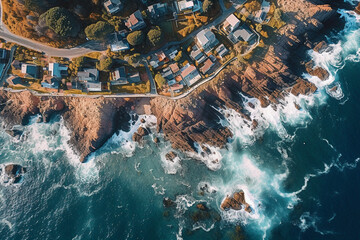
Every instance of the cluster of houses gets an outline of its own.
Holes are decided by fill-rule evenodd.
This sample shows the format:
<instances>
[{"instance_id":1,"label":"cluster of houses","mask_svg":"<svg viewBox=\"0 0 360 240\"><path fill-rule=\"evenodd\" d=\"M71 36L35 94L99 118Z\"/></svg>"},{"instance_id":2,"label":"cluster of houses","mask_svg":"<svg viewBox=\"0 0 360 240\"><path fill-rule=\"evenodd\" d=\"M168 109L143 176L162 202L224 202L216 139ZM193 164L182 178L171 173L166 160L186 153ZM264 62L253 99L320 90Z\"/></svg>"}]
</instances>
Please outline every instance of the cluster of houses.
<instances>
[{"instance_id":1,"label":"cluster of houses","mask_svg":"<svg viewBox=\"0 0 360 240\"><path fill-rule=\"evenodd\" d=\"M231 14L224 22L222 27L224 32L226 33L229 40L234 44L235 44L241 41L245 42L250 43L256 38L256 34L245 24L241 25L241 21L233 14Z\"/></svg>"}]
</instances>

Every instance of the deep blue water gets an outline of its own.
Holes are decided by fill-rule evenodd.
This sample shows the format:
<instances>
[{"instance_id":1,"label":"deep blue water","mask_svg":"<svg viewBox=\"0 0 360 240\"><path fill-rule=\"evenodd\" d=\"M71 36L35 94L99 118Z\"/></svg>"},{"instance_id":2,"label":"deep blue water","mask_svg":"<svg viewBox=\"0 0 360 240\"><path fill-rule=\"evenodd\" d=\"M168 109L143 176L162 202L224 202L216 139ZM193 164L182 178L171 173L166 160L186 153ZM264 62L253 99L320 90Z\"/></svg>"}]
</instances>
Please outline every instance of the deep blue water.
<instances>
[{"instance_id":1,"label":"deep blue water","mask_svg":"<svg viewBox=\"0 0 360 240\"><path fill-rule=\"evenodd\" d=\"M96 152L87 163L81 164L66 142L69 135L60 118L54 118L50 124L36 123L36 117L25 129L27 136L17 141L0 131L0 164L19 163L29 169L20 185L0 185L0 239L205 239L267 239L360 239L360 188L360 167L358 163L360 156L360 55L360 33L357 20L347 13L348 24L343 32L336 34L330 39L335 43L324 54L309 53L316 63L329 70L332 76L325 82L303 75L318 86L319 90L312 96L287 97L282 107L261 109L256 99L243 99L252 102L258 107L249 110L251 116L259 121L259 129L253 134L249 126L235 113L230 110L221 110L229 116L226 123L236 136L226 151L212 148L213 154L204 158L182 156L173 163L166 161L164 155L171 149L170 144L163 141L158 147L148 138L143 147L131 142L131 132L114 135L103 148ZM239 189L244 190L246 199L255 211L251 214L241 211L221 212L219 205L225 196ZM206 219L201 219L195 205L204 202L210 210L206 214ZM176 202L176 207L165 208L162 203L165 196ZM153 117L145 116L148 126L154 121ZM200 186L208 185L208 191L202 193ZM336 93L329 91L333 86L339 86ZM302 106L300 111L295 108L294 101ZM136 130L139 122L130 131ZM201 221L194 221L195 216Z\"/></svg>"}]
</instances>

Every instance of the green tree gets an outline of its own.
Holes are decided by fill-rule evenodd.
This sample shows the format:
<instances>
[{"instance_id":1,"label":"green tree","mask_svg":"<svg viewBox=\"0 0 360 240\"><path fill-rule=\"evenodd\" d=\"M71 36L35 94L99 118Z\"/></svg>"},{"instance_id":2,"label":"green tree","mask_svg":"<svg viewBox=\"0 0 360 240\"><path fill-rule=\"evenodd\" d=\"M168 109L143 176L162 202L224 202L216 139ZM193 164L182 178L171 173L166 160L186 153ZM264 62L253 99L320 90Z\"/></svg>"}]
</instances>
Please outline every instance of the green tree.
<instances>
[{"instance_id":1,"label":"green tree","mask_svg":"<svg viewBox=\"0 0 360 240\"><path fill-rule=\"evenodd\" d=\"M159 26L157 26L153 28L148 32L147 37L149 41L152 45L153 46L155 46L159 44L162 40L162 32Z\"/></svg>"},{"instance_id":2,"label":"green tree","mask_svg":"<svg viewBox=\"0 0 360 240\"><path fill-rule=\"evenodd\" d=\"M61 36L64 37L75 37L78 33L80 29L80 25L78 20L72 13L65 9L60 7L55 7L50 9L41 15L40 18L41 19L45 20L46 25L56 33Z\"/></svg>"},{"instance_id":3,"label":"green tree","mask_svg":"<svg viewBox=\"0 0 360 240\"><path fill-rule=\"evenodd\" d=\"M131 45L136 46L142 44L144 40L144 35L142 31L135 31L133 32L129 34L128 33L127 40Z\"/></svg>"},{"instance_id":4,"label":"green tree","mask_svg":"<svg viewBox=\"0 0 360 240\"><path fill-rule=\"evenodd\" d=\"M108 57L104 58L101 58L97 64L97 68L99 71L103 71L107 72L110 71L113 64L113 62L112 58Z\"/></svg>"},{"instance_id":5,"label":"green tree","mask_svg":"<svg viewBox=\"0 0 360 240\"><path fill-rule=\"evenodd\" d=\"M275 20L281 20L282 15L282 11L281 10L277 8L276 10L275 8L274 15L273 16Z\"/></svg>"},{"instance_id":6,"label":"green tree","mask_svg":"<svg viewBox=\"0 0 360 240\"><path fill-rule=\"evenodd\" d=\"M159 89L162 89L163 86L166 82L165 78L159 73L158 72L155 76L155 80Z\"/></svg>"},{"instance_id":7,"label":"green tree","mask_svg":"<svg viewBox=\"0 0 360 240\"><path fill-rule=\"evenodd\" d=\"M213 1L211 0L204 0L203 5L203 10L205 13L209 12L213 5Z\"/></svg>"},{"instance_id":8,"label":"green tree","mask_svg":"<svg viewBox=\"0 0 360 240\"><path fill-rule=\"evenodd\" d=\"M90 25L85 28L85 33L87 37L88 38L92 40L101 40L105 39L106 36L114 31L114 26L104 21L98 21L97 23L93 24Z\"/></svg>"},{"instance_id":9,"label":"green tree","mask_svg":"<svg viewBox=\"0 0 360 240\"><path fill-rule=\"evenodd\" d=\"M179 51L177 55L175 56L174 61L179 62L181 60L183 53L182 55L182 51Z\"/></svg>"},{"instance_id":10,"label":"green tree","mask_svg":"<svg viewBox=\"0 0 360 240\"><path fill-rule=\"evenodd\" d=\"M131 66L136 67L138 64L140 60L140 54L138 53L136 53L134 54L130 56L129 55L128 62Z\"/></svg>"}]
</instances>

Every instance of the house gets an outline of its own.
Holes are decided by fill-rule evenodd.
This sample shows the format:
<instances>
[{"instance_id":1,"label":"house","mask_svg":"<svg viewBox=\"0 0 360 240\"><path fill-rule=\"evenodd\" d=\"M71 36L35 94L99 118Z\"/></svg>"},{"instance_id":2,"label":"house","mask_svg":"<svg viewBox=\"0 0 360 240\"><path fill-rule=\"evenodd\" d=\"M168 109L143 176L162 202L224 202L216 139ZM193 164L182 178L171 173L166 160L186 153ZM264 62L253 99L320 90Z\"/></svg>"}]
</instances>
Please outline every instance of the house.
<instances>
[{"instance_id":1,"label":"house","mask_svg":"<svg viewBox=\"0 0 360 240\"><path fill-rule=\"evenodd\" d=\"M180 92L183 88L184 86L180 84L176 83L172 85L171 84L170 89L174 92Z\"/></svg>"},{"instance_id":2,"label":"house","mask_svg":"<svg viewBox=\"0 0 360 240\"><path fill-rule=\"evenodd\" d=\"M161 17L165 16L168 10L168 8L167 3L155 3L157 4L150 5L147 9L147 11L149 15L152 19L157 19Z\"/></svg>"},{"instance_id":3,"label":"house","mask_svg":"<svg viewBox=\"0 0 360 240\"><path fill-rule=\"evenodd\" d=\"M120 31L122 32L113 33L112 36L112 42L110 45L111 51L115 52L120 51L125 51L130 49L130 47L128 41L126 40L127 32L128 31Z\"/></svg>"},{"instance_id":4,"label":"house","mask_svg":"<svg viewBox=\"0 0 360 240\"><path fill-rule=\"evenodd\" d=\"M255 36L255 35L247 26L243 25L233 32L229 34L228 39L235 44L239 42L240 41L250 42Z\"/></svg>"},{"instance_id":5,"label":"house","mask_svg":"<svg viewBox=\"0 0 360 240\"><path fill-rule=\"evenodd\" d=\"M38 66L31 64L27 64L23 63L22 65L21 63L21 72L26 76L24 77L38 78L38 73L39 71Z\"/></svg>"},{"instance_id":6,"label":"house","mask_svg":"<svg viewBox=\"0 0 360 240\"><path fill-rule=\"evenodd\" d=\"M254 18L254 22L255 21L259 23L262 23L266 18L267 15L270 10L270 6L271 4L265 0L263 0L261 7L261 8L256 14Z\"/></svg>"},{"instance_id":7,"label":"house","mask_svg":"<svg viewBox=\"0 0 360 240\"><path fill-rule=\"evenodd\" d=\"M225 32L230 33L232 32L240 26L240 20L233 14L232 14L224 21L223 28Z\"/></svg>"},{"instance_id":8,"label":"house","mask_svg":"<svg viewBox=\"0 0 360 240\"><path fill-rule=\"evenodd\" d=\"M62 78L63 76L67 76L68 74L67 69L68 71L68 67L64 65L62 65L58 63L49 63L48 72L49 70L49 75L53 77Z\"/></svg>"},{"instance_id":9,"label":"house","mask_svg":"<svg viewBox=\"0 0 360 240\"><path fill-rule=\"evenodd\" d=\"M178 13L185 11L195 12L200 10L202 9L202 5L200 1L196 0L182 0L180 1L176 1L175 6Z\"/></svg>"},{"instance_id":10,"label":"house","mask_svg":"<svg viewBox=\"0 0 360 240\"><path fill-rule=\"evenodd\" d=\"M223 45L225 44L222 44L218 46L215 50L220 58L223 58L227 53L228 55L229 50Z\"/></svg>"},{"instance_id":11,"label":"house","mask_svg":"<svg viewBox=\"0 0 360 240\"><path fill-rule=\"evenodd\" d=\"M174 64L170 64L169 66L172 72L172 73L176 75L180 70L177 63L172 63Z\"/></svg>"},{"instance_id":12,"label":"house","mask_svg":"<svg viewBox=\"0 0 360 240\"><path fill-rule=\"evenodd\" d=\"M172 72L170 67L168 67L164 69L161 74L163 78L167 80L169 85L175 84L176 82L174 78L174 76Z\"/></svg>"},{"instance_id":13,"label":"house","mask_svg":"<svg viewBox=\"0 0 360 240\"><path fill-rule=\"evenodd\" d=\"M58 89L60 84L59 83L59 79L55 77L51 76L44 76L43 78L43 82L42 80L41 85L43 88Z\"/></svg>"},{"instance_id":14,"label":"house","mask_svg":"<svg viewBox=\"0 0 360 240\"><path fill-rule=\"evenodd\" d=\"M206 57L202 51L195 45L194 45L191 52L190 53L190 57L195 61L200 64L201 63L205 61L206 59Z\"/></svg>"},{"instance_id":15,"label":"house","mask_svg":"<svg viewBox=\"0 0 360 240\"><path fill-rule=\"evenodd\" d=\"M120 67L111 73L112 79L110 82L111 85L121 85L128 84L128 81L125 69L125 67Z\"/></svg>"},{"instance_id":16,"label":"house","mask_svg":"<svg viewBox=\"0 0 360 240\"><path fill-rule=\"evenodd\" d=\"M78 71L77 75L78 81L83 82L87 82L91 81L94 82L98 82L99 80L99 71L95 68L86 68L82 70L84 71Z\"/></svg>"},{"instance_id":17,"label":"house","mask_svg":"<svg viewBox=\"0 0 360 240\"><path fill-rule=\"evenodd\" d=\"M113 14L114 14L122 10L123 9L123 5L120 0L108 0L104 2L104 6L108 13Z\"/></svg>"},{"instance_id":18,"label":"house","mask_svg":"<svg viewBox=\"0 0 360 240\"><path fill-rule=\"evenodd\" d=\"M201 77L198 71L194 65L187 64L187 65L182 68L181 71L181 76L186 84L189 86L191 86L196 82L201 79Z\"/></svg>"},{"instance_id":19,"label":"house","mask_svg":"<svg viewBox=\"0 0 360 240\"><path fill-rule=\"evenodd\" d=\"M212 50L219 42L216 38L215 34L209 29L205 29L201 31L196 35L197 42L199 46L200 47L206 52L208 52Z\"/></svg>"},{"instance_id":20,"label":"house","mask_svg":"<svg viewBox=\"0 0 360 240\"><path fill-rule=\"evenodd\" d=\"M173 47L167 51L168 55L171 60L175 60L174 59L178 54L179 51L174 47Z\"/></svg>"},{"instance_id":21,"label":"house","mask_svg":"<svg viewBox=\"0 0 360 240\"><path fill-rule=\"evenodd\" d=\"M128 78L128 82L131 83L137 83L141 82L141 80L139 72L137 72L130 74L130 76Z\"/></svg>"},{"instance_id":22,"label":"house","mask_svg":"<svg viewBox=\"0 0 360 240\"><path fill-rule=\"evenodd\" d=\"M86 88L88 92L98 92L102 91L102 86L101 82L94 82L90 81L86 83Z\"/></svg>"},{"instance_id":23,"label":"house","mask_svg":"<svg viewBox=\"0 0 360 240\"><path fill-rule=\"evenodd\" d=\"M159 61L162 62L167 63L169 60L166 55L163 51L160 51L156 53L156 57L157 56Z\"/></svg>"},{"instance_id":24,"label":"house","mask_svg":"<svg viewBox=\"0 0 360 240\"><path fill-rule=\"evenodd\" d=\"M130 15L125 24L131 31L134 31L142 29L146 27L146 24L143 19L141 12L138 9L137 11Z\"/></svg>"},{"instance_id":25,"label":"house","mask_svg":"<svg viewBox=\"0 0 360 240\"><path fill-rule=\"evenodd\" d=\"M72 83L70 82L66 82L67 91L68 90L72 90L73 88Z\"/></svg>"},{"instance_id":26,"label":"house","mask_svg":"<svg viewBox=\"0 0 360 240\"><path fill-rule=\"evenodd\" d=\"M208 58L205 62L203 66L202 66L200 70L203 74L207 74L210 70L215 64L215 61L212 61L211 58Z\"/></svg>"}]
</instances>

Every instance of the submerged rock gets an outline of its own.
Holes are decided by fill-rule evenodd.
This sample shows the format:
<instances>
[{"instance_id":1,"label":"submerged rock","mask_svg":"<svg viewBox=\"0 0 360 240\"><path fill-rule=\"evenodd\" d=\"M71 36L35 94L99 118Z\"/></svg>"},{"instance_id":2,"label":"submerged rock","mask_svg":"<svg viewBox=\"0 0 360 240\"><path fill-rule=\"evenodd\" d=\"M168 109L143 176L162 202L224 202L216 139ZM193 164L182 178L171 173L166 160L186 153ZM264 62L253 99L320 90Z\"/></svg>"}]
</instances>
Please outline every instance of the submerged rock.
<instances>
[{"instance_id":1,"label":"submerged rock","mask_svg":"<svg viewBox=\"0 0 360 240\"><path fill-rule=\"evenodd\" d=\"M154 143L160 143L160 141L158 137L156 137L153 139Z\"/></svg>"},{"instance_id":2,"label":"submerged rock","mask_svg":"<svg viewBox=\"0 0 360 240\"><path fill-rule=\"evenodd\" d=\"M175 206L176 204L174 201L167 197L163 199L163 204L165 208L166 206L166 208Z\"/></svg>"},{"instance_id":3,"label":"submerged rock","mask_svg":"<svg viewBox=\"0 0 360 240\"><path fill-rule=\"evenodd\" d=\"M196 207L200 210L204 211L208 210L208 209L205 204L201 203L197 204Z\"/></svg>"},{"instance_id":4,"label":"submerged rock","mask_svg":"<svg viewBox=\"0 0 360 240\"><path fill-rule=\"evenodd\" d=\"M18 129L8 129L4 131L12 137L20 137L23 133L23 131Z\"/></svg>"}]
</instances>

